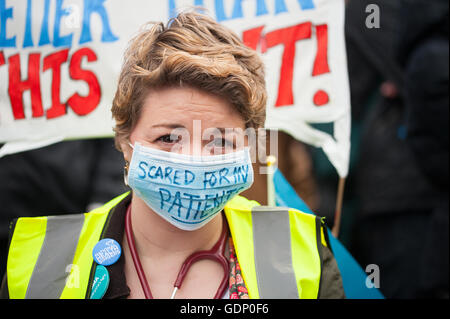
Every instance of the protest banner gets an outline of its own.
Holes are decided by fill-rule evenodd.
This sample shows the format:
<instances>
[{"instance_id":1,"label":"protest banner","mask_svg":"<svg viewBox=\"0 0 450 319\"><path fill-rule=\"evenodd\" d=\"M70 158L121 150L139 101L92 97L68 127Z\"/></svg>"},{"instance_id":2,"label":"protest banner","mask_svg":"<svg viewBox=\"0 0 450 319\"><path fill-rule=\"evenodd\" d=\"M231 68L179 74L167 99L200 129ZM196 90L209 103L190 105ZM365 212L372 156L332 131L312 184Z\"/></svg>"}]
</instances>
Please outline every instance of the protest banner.
<instances>
[{"instance_id":1,"label":"protest banner","mask_svg":"<svg viewBox=\"0 0 450 319\"><path fill-rule=\"evenodd\" d=\"M322 148L343 178L348 171L350 108L343 24L344 18L344 0L175 0L157 1L135 0L127 2L112 0L0 0L0 143L6 143L0 151L0 156L47 145L62 140L112 136L113 123L110 110L124 51L129 40L147 21L166 21L180 11L199 6L206 9L206 13L234 30L246 44L260 53L266 65L268 96L266 128L283 130L302 141ZM310 123L332 123L335 127L333 136L314 128Z\"/></svg>"}]
</instances>

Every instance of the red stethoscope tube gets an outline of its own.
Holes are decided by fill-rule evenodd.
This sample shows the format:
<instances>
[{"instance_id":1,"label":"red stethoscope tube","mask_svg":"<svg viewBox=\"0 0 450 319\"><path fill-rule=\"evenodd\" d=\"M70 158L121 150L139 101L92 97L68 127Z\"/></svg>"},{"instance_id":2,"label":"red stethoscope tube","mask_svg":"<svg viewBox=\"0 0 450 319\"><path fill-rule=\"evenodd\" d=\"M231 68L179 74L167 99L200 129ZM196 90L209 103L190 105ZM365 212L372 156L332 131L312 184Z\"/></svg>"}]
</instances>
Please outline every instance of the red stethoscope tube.
<instances>
[{"instance_id":1,"label":"red stethoscope tube","mask_svg":"<svg viewBox=\"0 0 450 319\"><path fill-rule=\"evenodd\" d=\"M209 250L207 250L196 252L189 256L182 265L175 281L174 286L174 290L171 298L174 298L176 292L181 286L187 273L192 265L196 262L203 259L208 259L219 262L224 270L224 275L218 289L213 299L218 299L223 296L227 288L229 273L229 263L225 255L226 242L228 233L228 226L225 218L223 218L223 224L221 236L215 245ZM136 249L135 244L131 222L131 203L127 209L125 221L125 228L126 236L132 259L139 279L146 299L153 299L140 259Z\"/></svg>"}]
</instances>

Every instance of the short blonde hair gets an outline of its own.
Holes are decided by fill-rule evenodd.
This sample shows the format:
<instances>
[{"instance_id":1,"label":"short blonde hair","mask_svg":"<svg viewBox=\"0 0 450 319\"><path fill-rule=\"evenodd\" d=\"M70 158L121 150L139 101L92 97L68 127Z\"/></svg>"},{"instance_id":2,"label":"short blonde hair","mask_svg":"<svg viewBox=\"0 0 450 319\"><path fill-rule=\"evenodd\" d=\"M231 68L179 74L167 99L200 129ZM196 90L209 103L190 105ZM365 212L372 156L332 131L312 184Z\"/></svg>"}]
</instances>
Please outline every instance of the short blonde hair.
<instances>
[{"instance_id":1,"label":"short blonde hair","mask_svg":"<svg viewBox=\"0 0 450 319\"><path fill-rule=\"evenodd\" d=\"M205 15L193 12L179 14L176 18L171 19L165 27L163 23L150 23L131 40L125 53L124 60L112 106L112 115L116 122L116 146L120 151L120 142L128 139L139 118L144 100L149 89L187 85L221 97L231 103L242 116L247 127L259 128L263 126L265 119L266 93L263 63L257 53L243 44L235 33Z\"/></svg>"}]
</instances>

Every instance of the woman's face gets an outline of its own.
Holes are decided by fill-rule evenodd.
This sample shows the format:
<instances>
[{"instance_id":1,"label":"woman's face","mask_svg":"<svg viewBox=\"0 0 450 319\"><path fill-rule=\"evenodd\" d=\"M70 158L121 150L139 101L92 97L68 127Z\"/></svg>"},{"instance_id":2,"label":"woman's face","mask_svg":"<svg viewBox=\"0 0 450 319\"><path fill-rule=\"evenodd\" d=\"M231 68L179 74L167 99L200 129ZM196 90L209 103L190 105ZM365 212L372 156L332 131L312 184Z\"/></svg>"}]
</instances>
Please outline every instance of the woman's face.
<instances>
[{"instance_id":1,"label":"woman's face","mask_svg":"<svg viewBox=\"0 0 450 319\"><path fill-rule=\"evenodd\" d=\"M147 95L138 122L129 137L131 144L138 142L145 146L169 152L174 152L193 155L201 155L206 156L233 152L247 145L247 137L245 133L245 121L229 102L222 98L193 88L162 88L164 89L153 90ZM123 141L122 146L126 160L131 160L131 149Z\"/></svg>"}]
</instances>

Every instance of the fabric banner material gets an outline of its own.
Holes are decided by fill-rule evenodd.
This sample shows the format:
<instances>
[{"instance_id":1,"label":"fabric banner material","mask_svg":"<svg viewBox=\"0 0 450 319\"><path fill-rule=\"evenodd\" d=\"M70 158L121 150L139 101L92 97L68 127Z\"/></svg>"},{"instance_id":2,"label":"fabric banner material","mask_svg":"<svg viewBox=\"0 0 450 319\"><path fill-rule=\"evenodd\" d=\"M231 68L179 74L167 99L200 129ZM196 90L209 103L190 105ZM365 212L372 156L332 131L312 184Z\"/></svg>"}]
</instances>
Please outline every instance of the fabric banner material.
<instances>
[{"instance_id":1,"label":"fabric banner material","mask_svg":"<svg viewBox=\"0 0 450 319\"><path fill-rule=\"evenodd\" d=\"M113 123L110 110L125 49L130 38L148 21L166 21L180 11L202 6L212 18L234 30L246 44L260 53L266 65L268 98L266 128L284 130L298 139L323 149L341 176L347 176L350 127L350 105L344 34L344 0L163 0L159 1L137 0L125 1L111 0L0 0L0 142L10 146L0 149L0 156L11 153L44 146L61 140L112 136ZM333 123L334 134L330 135L313 127L313 123Z\"/></svg>"}]
</instances>

